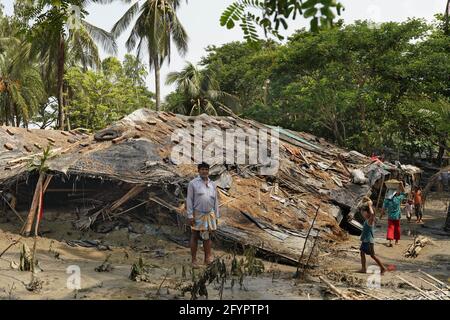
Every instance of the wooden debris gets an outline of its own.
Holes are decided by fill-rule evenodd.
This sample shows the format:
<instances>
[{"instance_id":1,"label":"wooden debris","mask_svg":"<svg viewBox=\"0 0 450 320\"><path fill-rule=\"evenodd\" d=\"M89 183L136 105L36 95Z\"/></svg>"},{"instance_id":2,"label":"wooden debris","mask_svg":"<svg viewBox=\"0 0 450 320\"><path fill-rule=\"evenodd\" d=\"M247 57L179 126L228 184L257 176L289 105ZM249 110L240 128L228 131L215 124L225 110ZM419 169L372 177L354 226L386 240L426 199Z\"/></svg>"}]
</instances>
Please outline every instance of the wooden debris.
<instances>
[{"instance_id":1,"label":"wooden debris","mask_svg":"<svg viewBox=\"0 0 450 320\"><path fill-rule=\"evenodd\" d=\"M342 291L340 290L336 287L330 282L328 280L321 276L319 276L319 279L329 287L333 293L334 293L341 298L348 300L352 300L352 298Z\"/></svg>"},{"instance_id":2,"label":"wooden debris","mask_svg":"<svg viewBox=\"0 0 450 320\"><path fill-rule=\"evenodd\" d=\"M53 138L49 137L47 137L47 140L53 143L57 143L56 142Z\"/></svg>"},{"instance_id":3,"label":"wooden debris","mask_svg":"<svg viewBox=\"0 0 450 320\"><path fill-rule=\"evenodd\" d=\"M28 152L32 152L32 149L26 145L23 146L26 151Z\"/></svg>"},{"instance_id":4,"label":"wooden debris","mask_svg":"<svg viewBox=\"0 0 450 320\"><path fill-rule=\"evenodd\" d=\"M34 143L34 145L37 149L42 150L42 146L40 144Z\"/></svg>"},{"instance_id":5,"label":"wooden debris","mask_svg":"<svg viewBox=\"0 0 450 320\"><path fill-rule=\"evenodd\" d=\"M135 125L135 129L139 131L143 131L143 130L142 126L138 125Z\"/></svg>"},{"instance_id":6,"label":"wooden debris","mask_svg":"<svg viewBox=\"0 0 450 320\"><path fill-rule=\"evenodd\" d=\"M448 290L450 290L450 286L447 285L443 282L427 273L421 270L418 271L423 274L424 274L424 275L438 283L439 285L447 289Z\"/></svg>"},{"instance_id":7,"label":"wooden debris","mask_svg":"<svg viewBox=\"0 0 450 320\"><path fill-rule=\"evenodd\" d=\"M409 247L403 256L413 258L417 257L419 253L426 244L430 242L430 239L426 237L422 236L419 236L415 238L413 242Z\"/></svg>"},{"instance_id":8,"label":"wooden debris","mask_svg":"<svg viewBox=\"0 0 450 320\"><path fill-rule=\"evenodd\" d=\"M9 135L14 136L14 133L8 128L7 127L6 131Z\"/></svg>"},{"instance_id":9,"label":"wooden debris","mask_svg":"<svg viewBox=\"0 0 450 320\"><path fill-rule=\"evenodd\" d=\"M157 121L153 120L149 120L145 122L149 125L156 125L157 123Z\"/></svg>"},{"instance_id":10,"label":"wooden debris","mask_svg":"<svg viewBox=\"0 0 450 320\"><path fill-rule=\"evenodd\" d=\"M22 246L20 254L20 258L19 269L21 271L31 271L32 269L32 255L30 250L26 243L23 243Z\"/></svg>"},{"instance_id":11,"label":"wooden debris","mask_svg":"<svg viewBox=\"0 0 450 320\"><path fill-rule=\"evenodd\" d=\"M156 116L164 122L167 122L169 120L162 115L163 114L158 114L158 116Z\"/></svg>"},{"instance_id":12,"label":"wooden debris","mask_svg":"<svg viewBox=\"0 0 450 320\"><path fill-rule=\"evenodd\" d=\"M4 145L5 148L11 151L14 150L14 146L12 144L6 143Z\"/></svg>"},{"instance_id":13,"label":"wooden debris","mask_svg":"<svg viewBox=\"0 0 450 320\"><path fill-rule=\"evenodd\" d=\"M382 299L365 291L353 288L348 289L358 293L365 295L372 298L376 300L382 300Z\"/></svg>"},{"instance_id":14,"label":"wooden debris","mask_svg":"<svg viewBox=\"0 0 450 320\"><path fill-rule=\"evenodd\" d=\"M416 286L414 284L403 278L398 275L396 275L396 277L406 283L410 286L416 290L424 297L430 299L434 299L436 298L432 296L427 293L423 290Z\"/></svg>"},{"instance_id":15,"label":"wooden debris","mask_svg":"<svg viewBox=\"0 0 450 320\"><path fill-rule=\"evenodd\" d=\"M61 131L61 134L65 136L69 136L69 134L65 131Z\"/></svg>"},{"instance_id":16,"label":"wooden debris","mask_svg":"<svg viewBox=\"0 0 450 320\"><path fill-rule=\"evenodd\" d=\"M121 136L116 138L112 140L112 143L116 144L120 142L128 139L129 138L125 135L123 135Z\"/></svg>"}]
</instances>

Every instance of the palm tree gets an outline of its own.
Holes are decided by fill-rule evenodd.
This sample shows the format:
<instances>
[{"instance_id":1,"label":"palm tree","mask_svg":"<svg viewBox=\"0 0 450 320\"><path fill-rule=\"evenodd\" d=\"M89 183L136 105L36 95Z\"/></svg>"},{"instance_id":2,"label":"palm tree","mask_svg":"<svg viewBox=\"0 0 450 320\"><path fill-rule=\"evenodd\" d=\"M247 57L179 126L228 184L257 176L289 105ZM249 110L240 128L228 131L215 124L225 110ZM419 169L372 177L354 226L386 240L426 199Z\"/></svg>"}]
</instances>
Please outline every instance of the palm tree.
<instances>
[{"instance_id":1,"label":"palm tree","mask_svg":"<svg viewBox=\"0 0 450 320\"><path fill-rule=\"evenodd\" d=\"M71 57L73 62L79 62L86 68L100 65L99 53L96 43L97 41L108 54L117 54L117 46L113 37L110 33L87 22L85 18L86 13L85 8L89 3L104 3L108 1L104 0L62 0L58 2L50 0L37 0L35 12L30 18L37 22L32 27L30 31L33 46L31 47L32 52L38 53L43 64L44 79L55 79L51 76L56 75L56 88L53 84L47 83L47 89L51 92L55 93L58 103L58 127L63 130L65 125L64 110L64 84L63 80L65 67L68 57ZM72 9L77 8L78 13Z\"/></svg>"},{"instance_id":2,"label":"palm tree","mask_svg":"<svg viewBox=\"0 0 450 320\"><path fill-rule=\"evenodd\" d=\"M30 117L45 99L45 91L37 63L29 54L30 50L30 44L23 44L21 39L18 36L18 28L14 21L2 17L0 28L0 42L2 46L0 53L0 110L3 120L0 121L8 125L14 125L19 126L22 121L26 127Z\"/></svg>"},{"instance_id":3,"label":"palm tree","mask_svg":"<svg viewBox=\"0 0 450 320\"><path fill-rule=\"evenodd\" d=\"M191 115L198 115L202 113L217 115L217 109L221 107L236 110L239 106L238 98L230 94L224 92L220 90L218 83L214 78L214 73L209 70L201 70L191 63L189 61L184 68L179 72L172 72L168 74L166 81L168 85L176 84L176 93L182 96L182 99L168 108L178 111L184 110L184 113Z\"/></svg>"},{"instance_id":4,"label":"palm tree","mask_svg":"<svg viewBox=\"0 0 450 320\"><path fill-rule=\"evenodd\" d=\"M181 55L185 55L187 51L187 46L188 38L185 30L178 19L176 11L180 4L180 0L138 0L127 11L114 25L111 32L117 37L125 31L130 25L137 14L138 16L126 43L127 50L131 51L137 48L137 54L140 59L147 52L149 61L149 70L155 69L155 79L156 109L160 110L160 67L167 58L170 64L171 46L172 41ZM122 0L129 3L131 0Z\"/></svg>"}]
</instances>

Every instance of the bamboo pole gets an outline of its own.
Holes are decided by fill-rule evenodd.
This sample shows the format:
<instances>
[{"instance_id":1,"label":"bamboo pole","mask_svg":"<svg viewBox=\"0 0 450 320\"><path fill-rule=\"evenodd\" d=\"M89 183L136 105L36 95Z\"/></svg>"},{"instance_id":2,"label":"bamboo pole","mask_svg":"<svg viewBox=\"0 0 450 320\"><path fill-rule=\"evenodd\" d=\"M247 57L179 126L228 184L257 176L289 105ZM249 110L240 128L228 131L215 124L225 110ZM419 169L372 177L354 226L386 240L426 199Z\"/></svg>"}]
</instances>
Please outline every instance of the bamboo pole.
<instances>
[{"instance_id":1,"label":"bamboo pole","mask_svg":"<svg viewBox=\"0 0 450 320\"><path fill-rule=\"evenodd\" d=\"M38 205L40 191L43 186L43 182L45 175L44 173L40 173L40 174L35 190L32 202L28 216L26 222L23 227L21 231L22 235L29 236L31 232L32 227Z\"/></svg>"},{"instance_id":2,"label":"bamboo pole","mask_svg":"<svg viewBox=\"0 0 450 320\"><path fill-rule=\"evenodd\" d=\"M314 226L314 224L318 215L318 214L320 207L320 203L319 206L318 206L313 220L307 234L300 258L299 257L298 264L296 273L297 277L299 274L299 270L301 263L301 261L303 257L306 247L309 235L312 230Z\"/></svg>"},{"instance_id":3,"label":"bamboo pole","mask_svg":"<svg viewBox=\"0 0 450 320\"><path fill-rule=\"evenodd\" d=\"M420 292L421 295L428 299L434 299L436 298L432 296L427 293L412 283L405 279L397 275L396 276L397 278L403 281L419 292Z\"/></svg>"},{"instance_id":4,"label":"bamboo pole","mask_svg":"<svg viewBox=\"0 0 450 320\"><path fill-rule=\"evenodd\" d=\"M32 262L31 269L33 276L31 277L34 277L35 269L35 258L37 243L38 230L40 222L40 217L43 204L43 187L40 191L39 200L38 210L36 220L34 234L34 240L32 258Z\"/></svg>"},{"instance_id":5,"label":"bamboo pole","mask_svg":"<svg viewBox=\"0 0 450 320\"><path fill-rule=\"evenodd\" d=\"M448 296L450 295L450 293L438 287L432 283L423 278L419 277L422 281L426 283L432 287L436 289L445 295Z\"/></svg>"},{"instance_id":6,"label":"bamboo pole","mask_svg":"<svg viewBox=\"0 0 450 320\"><path fill-rule=\"evenodd\" d=\"M433 280L439 284L443 287L448 289L449 291L450 289L450 287L443 282L427 273L421 270L418 271L423 274L429 278Z\"/></svg>"}]
</instances>

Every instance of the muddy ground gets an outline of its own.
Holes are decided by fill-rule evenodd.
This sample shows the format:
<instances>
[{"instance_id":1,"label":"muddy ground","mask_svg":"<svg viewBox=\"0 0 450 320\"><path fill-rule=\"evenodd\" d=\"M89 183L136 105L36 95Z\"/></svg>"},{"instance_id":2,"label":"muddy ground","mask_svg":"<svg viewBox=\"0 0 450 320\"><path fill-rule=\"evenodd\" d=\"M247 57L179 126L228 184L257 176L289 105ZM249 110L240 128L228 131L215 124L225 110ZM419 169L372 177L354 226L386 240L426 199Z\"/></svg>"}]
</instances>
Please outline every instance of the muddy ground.
<instances>
[{"instance_id":1,"label":"muddy ground","mask_svg":"<svg viewBox=\"0 0 450 320\"><path fill-rule=\"evenodd\" d=\"M0 299L190 299L190 292L182 294L181 287L191 284L190 252L186 242L187 234L178 228L133 222L132 228L123 228L106 233L84 232L73 229L74 214L51 210L47 210L41 226L42 236L37 239L37 256L40 269L36 276L42 283L41 291L28 291L25 286L31 281L31 273L17 270L14 265L19 263L21 243L12 246L0 259ZM385 234L387 222L385 218L377 223L375 251L384 264L394 265L396 270L382 275L379 289L368 290L367 284L373 275L356 273L360 269L359 254L359 236L350 236L347 242L336 244L320 243L313 261L314 268L307 270L306 275L300 280L292 278L297 268L264 260L265 272L257 277L245 277L243 289L238 283L232 287L230 281L226 282L223 292L223 299L337 299L336 295L318 277L323 276L339 289L359 299L409 299L418 297L418 291L396 277L400 276L423 290L434 289L420 278L425 277L417 271L422 270L450 285L450 234L443 232L448 194L432 194L426 206L423 225L402 221L402 238L398 246L391 248L386 246ZM0 253L19 237L18 232L22 224L14 214L2 212L0 216ZM140 257L151 267L149 282L134 282L129 279L131 267ZM404 253L416 234L423 234L433 241L423 249L417 258L405 258ZM78 265L81 275L81 290L69 289L66 283L74 277L69 273ZM98 240L100 245L89 248L75 245L71 240ZM231 250L214 248L214 254L224 258L227 263L231 263ZM113 269L108 272L98 272L94 270L108 257ZM219 288L213 284L208 287L209 299L219 299ZM33 248L33 238L23 238L22 242ZM368 258L368 265L375 264ZM364 291L369 294L363 294L354 290ZM26 212L21 212L22 217L26 217ZM199 257L203 253L200 247Z\"/></svg>"}]
</instances>

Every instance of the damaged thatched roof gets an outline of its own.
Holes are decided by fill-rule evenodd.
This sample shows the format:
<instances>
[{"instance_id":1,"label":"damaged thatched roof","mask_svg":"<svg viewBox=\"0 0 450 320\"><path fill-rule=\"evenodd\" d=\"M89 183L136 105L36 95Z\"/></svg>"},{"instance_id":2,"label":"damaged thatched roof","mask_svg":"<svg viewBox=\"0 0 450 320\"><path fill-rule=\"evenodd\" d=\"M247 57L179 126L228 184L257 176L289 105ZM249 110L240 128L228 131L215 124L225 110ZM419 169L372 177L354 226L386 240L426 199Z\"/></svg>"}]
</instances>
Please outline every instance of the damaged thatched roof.
<instances>
[{"instance_id":1,"label":"damaged thatched roof","mask_svg":"<svg viewBox=\"0 0 450 320\"><path fill-rule=\"evenodd\" d=\"M226 239L253 245L291 260L297 260L303 248L305 236L320 203L320 209L314 229L321 231L321 236L332 239L342 239L346 235L338 225L343 216L356 206L363 196L369 194L373 184L396 167L390 164L374 163L367 157L354 151L348 152L312 135L273 127L279 134L279 169L273 176L260 176L256 165L225 165L219 162L210 169L220 189L220 199L223 218L218 233ZM214 117L205 115L191 117L144 109L140 109L95 135L87 135L76 131L67 132L52 130L29 130L20 128L0 127L0 188L6 189L13 182L27 175L28 161L33 155L42 153L41 149L50 143L58 156L49 160L48 165L51 172L63 176L79 175L143 185L154 188L159 186L162 192L157 196L166 200L170 207L182 208L183 192L168 196L161 186L172 185L185 191L188 181L196 175L196 166L192 164L175 164L171 159L171 150L184 137L173 134L178 130L184 130L194 137L194 121L201 120L203 129L214 129L219 131L241 129L246 133L252 135L251 129L270 129L265 125L233 116L227 117ZM361 184L353 183L349 170L362 170L367 180Z\"/></svg>"}]
</instances>

